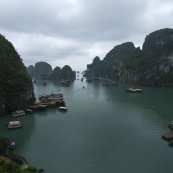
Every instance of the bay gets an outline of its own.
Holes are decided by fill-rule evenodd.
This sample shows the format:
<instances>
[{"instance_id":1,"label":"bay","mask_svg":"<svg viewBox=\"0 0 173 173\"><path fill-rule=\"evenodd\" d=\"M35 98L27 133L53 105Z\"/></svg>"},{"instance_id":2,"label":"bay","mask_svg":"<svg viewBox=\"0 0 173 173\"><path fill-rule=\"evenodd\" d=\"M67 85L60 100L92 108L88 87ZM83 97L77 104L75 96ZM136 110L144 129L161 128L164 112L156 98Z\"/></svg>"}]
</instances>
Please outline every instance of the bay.
<instances>
[{"instance_id":1,"label":"bay","mask_svg":"<svg viewBox=\"0 0 173 173\"><path fill-rule=\"evenodd\" d=\"M168 123L173 120L173 108L172 104L173 94L173 90L160 88L139 87L143 89L143 93L128 93L124 91L133 85L121 84L118 86L111 86L107 87L103 86L101 81L94 81L91 83L87 83L85 78L83 82L80 81L82 75L80 74L79 79L71 83L69 87L62 87L59 81L48 81L46 86L43 86L43 80L38 80L34 85L34 89L37 100L39 95L43 94L58 93L62 93L69 112L60 112L57 107L49 109L45 112L36 112L19 117L14 119L11 115L5 116L0 118L0 135L6 137L11 141L15 141L17 146L13 153L24 157L31 165L37 168L42 168L49 173L79 173L83 172L90 173L103 173L107 172L130 173L138 172L143 173L151 173L155 172L160 173L172 171L173 167L172 161L173 159L173 148L168 146L168 142L160 138L162 134L169 132ZM8 130L5 126L9 121L20 120L23 126L21 129Z\"/></svg>"}]
</instances>

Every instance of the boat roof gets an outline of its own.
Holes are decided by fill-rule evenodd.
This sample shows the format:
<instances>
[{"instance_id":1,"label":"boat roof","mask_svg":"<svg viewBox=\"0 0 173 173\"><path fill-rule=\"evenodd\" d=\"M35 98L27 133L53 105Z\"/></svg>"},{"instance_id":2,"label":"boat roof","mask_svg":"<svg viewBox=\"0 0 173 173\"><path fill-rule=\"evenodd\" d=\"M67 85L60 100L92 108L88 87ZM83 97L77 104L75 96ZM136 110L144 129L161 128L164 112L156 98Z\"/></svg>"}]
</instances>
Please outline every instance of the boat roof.
<instances>
[{"instance_id":1,"label":"boat roof","mask_svg":"<svg viewBox=\"0 0 173 173\"><path fill-rule=\"evenodd\" d=\"M58 107L61 109L68 109L65 107Z\"/></svg>"},{"instance_id":2,"label":"boat roof","mask_svg":"<svg viewBox=\"0 0 173 173\"><path fill-rule=\"evenodd\" d=\"M9 125L15 125L13 124L17 125L15 124L20 124L20 121L12 121L14 122L9 122Z\"/></svg>"},{"instance_id":3,"label":"boat roof","mask_svg":"<svg viewBox=\"0 0 173 173\"><path fill-rule=\"evenodd\" d=\"M13 142L10 144L15 146L15 142Z\"/></svg>"}]
</instances>

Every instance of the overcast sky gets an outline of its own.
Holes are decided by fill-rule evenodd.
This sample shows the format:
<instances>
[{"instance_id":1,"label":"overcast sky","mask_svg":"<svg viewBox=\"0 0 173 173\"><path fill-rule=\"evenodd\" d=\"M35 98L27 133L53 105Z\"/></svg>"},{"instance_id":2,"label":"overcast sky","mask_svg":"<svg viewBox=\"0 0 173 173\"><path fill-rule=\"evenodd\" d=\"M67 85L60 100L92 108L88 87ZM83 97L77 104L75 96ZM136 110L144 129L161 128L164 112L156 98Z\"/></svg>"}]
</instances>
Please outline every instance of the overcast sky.
<instances>
[{"instance_id":1,"label":"overcast sky","mask_svg":"<svg viewBox=\"0 0 173 173\"><path fill-rule=\"evenodd\" d=\"M25 66L33 65L37 62L43 61L49 63L53 69L57 66L62 67L65 65L69 65L74 70L86 70L86 65L92 63L94 57L99 56L102 60L105 56L114 46L130 41L134 43L135 47L142 46L146 35L154 31L165 28L173 28L173 0L0 0L0 34L4 35L14 46L23 60Z\"/></svg>"}]
</instances>

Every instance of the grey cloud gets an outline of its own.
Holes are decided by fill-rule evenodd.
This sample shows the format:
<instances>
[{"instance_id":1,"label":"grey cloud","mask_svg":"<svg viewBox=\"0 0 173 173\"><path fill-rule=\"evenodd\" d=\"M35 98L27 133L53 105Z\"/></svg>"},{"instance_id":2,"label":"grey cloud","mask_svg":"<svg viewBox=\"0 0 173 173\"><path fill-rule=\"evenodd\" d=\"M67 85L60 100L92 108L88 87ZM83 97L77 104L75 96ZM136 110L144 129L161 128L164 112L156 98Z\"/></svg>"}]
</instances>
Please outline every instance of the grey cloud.
<instances>
[{"instance_id":1,"label":"grey cloud","mask_svg":"<svg viewBox=\"0 0 173 173\"><path fill-rule=\"evenodd\" d=\"M54 64L52 65L64 64L70 62L74 68L79 67L78 63L83 63L79 68L86 68L86 64L91 63L93 58L98 55L102 60L108 51L118 44L128 41L134 42L135 46L141 46L145 38L145 36L154 31L163 28L173 28L172 13L173 15L173 2L170 0L142 0L144 1L134 0L129 1L125 0L76 0L31 0L27 1L19 0L6 0L4 1L0 1L0 34L5 35L8 40L12 42L24 61L25 64L30 65L37 61L48 61Z\"/></svg>"}]
</instances>

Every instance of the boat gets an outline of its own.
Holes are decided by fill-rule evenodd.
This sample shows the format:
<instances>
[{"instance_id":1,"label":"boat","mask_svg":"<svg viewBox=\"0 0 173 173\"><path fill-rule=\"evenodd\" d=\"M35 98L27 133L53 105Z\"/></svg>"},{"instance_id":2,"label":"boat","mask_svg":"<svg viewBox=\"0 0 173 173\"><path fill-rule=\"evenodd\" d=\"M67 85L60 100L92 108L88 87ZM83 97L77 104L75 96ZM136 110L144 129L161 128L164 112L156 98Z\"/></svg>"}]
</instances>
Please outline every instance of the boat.
<instances>
[{"instance_id":1,"label":"boat","mask_svg":"<svg viewBox=\"0 0 173 173\"><path fill-rule=\"evenodd\" d=\"M168 126L169 128L173 129L173 121L169 123Z\"/></svg>"},{"instance_id":2,"label":"boat","mask_svg":"<svg viewBox=\"0 0 173 173\"><path fill-rule=\"evenodd\" d=\"M39 105L29 106L29 110L30 109L34 111L46 111L47 109L47 105L45 105L37 104Z\"/></svg>"},{"instance_id":3,"label":"boat","mask_svg":"<svg viewBox=\"0 0 173 173\"><path fill-rule=\"evenodd\" d=\"M48 107L57 107L56 101L45 100L43 101L42 101L38 103L35 104L37 105L46 105Z\"/></svg>"},{"instance_id":4,"label":"boat","mask_svg":"<svg viewBox=\"0 0 173 173\"><path fill-rule=\"evenodd\" d=\"M10 148L13 149L16 147L15 142L13 142L10 144Z\"/></svg>"},{"instance_id":5,"label":"boat","mask_svg":"<svg viewBox=\"0 0 173 173\"><path fill-rule=\"evenodd\" d=\"M71 83L67 80L62 79L61 81L61 85L64 86L69 86L69 83Z\"/></svg>"},{"instance_id":6,"label":"boat","mask_svg":"<svg viewBox=\"0 0 173 173\"><path fill-rule=\"evenodd\" d=\"M13 112L12 111L12 116L15 117L21 116L25 114L26 113L22 110L17 111Z\"/></svg>"},{"instance_id":7,"label":"boat","mask_svg":"<svg viewBox=\"0 0 173 173\"><path fill-rule=\"evenodd\" d=\"M32 112L34 111L30 109L26 109L25 112L25 113L30 114L34 113Z\"/></svg>"},{"instance_id":8,"label":"boat","mask_svg":"<svg viewBox=\"0 0 173 173\"><path fill-rule=\"evenodd\" d=\"M88 79L85 81L90 83L93 82L89 79Z\"/></svg>"},{"instance_id":9,"label":"boat","mask_svg":"<svg viewBox=\"0 0 173 173\"><path fill-rule=\"evenodd\" d=\"M62 111L66 111L69 110L65 107L59 107L59 110Z\"/></svg>"},{"instance_id":10,"label":"boat","mask_svg":"<svg viewBox=\"0 0 173 173\"><path fill-rule=\"evenodd\" d=\"M143 92L142 89L128 88L130 89L126 89L126 92L130 92L135 93L133 92L142 93Z\"/></svg>"},{"instance_id":11,"label":"boat","mask_svg":"<svg viewBox=\"0 0 173 173\"><path fill-rule=\"evenodd\" d=\"M20 122L21 121L11 121L13 122L9 122L7 125L8 129L18 128L22 127L22 126Z\"/></svg>"}]
</instances>

